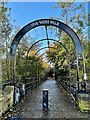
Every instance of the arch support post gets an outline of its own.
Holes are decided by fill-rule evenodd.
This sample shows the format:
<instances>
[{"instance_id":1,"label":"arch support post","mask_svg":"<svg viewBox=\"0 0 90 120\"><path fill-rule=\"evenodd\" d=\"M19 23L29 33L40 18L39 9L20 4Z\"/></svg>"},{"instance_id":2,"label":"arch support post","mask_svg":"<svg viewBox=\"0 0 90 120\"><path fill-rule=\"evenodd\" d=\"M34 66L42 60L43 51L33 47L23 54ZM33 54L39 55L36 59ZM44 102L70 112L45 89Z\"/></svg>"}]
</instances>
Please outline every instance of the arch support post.
<instances>
[{"instance_id":1,"label":"arch support post","mask_svg":"<svg viewBox=\"0 0 90 120\"><path fill-rule=\"evenodd\" d=\"M26 66L25 77L27 78L28 66L28 56L26 56ZM26 84L26 81L25 82Z\"/></svg>"},{"instance_id":2,"label":"arch support post","mask_svg":"<svg viewBox=\"0 0 90 120\"><path fill-rule=\"evenodd\" d=\"M86 93L86 82L87 78L85 66L84 55L84 51L83 54L83 75L84 85L84 89Z\"/></svg>"},{"instance_id":3,"label":"arch support post","mask_svg":"<svg viewBox=\"0 0 90 120\"><path fill-rule=\"evenodd\" d=\"M8 52L8 80L12 79L10 77L10 72L11 74L10 69L10 63L11 59L10 52Z\"/></svg>"},{"instance_id":4,"label":"arch support post","mask_svg":"<svg viewBox=\"0 0 90 120\"><path fill-rule=\"evenodd\" d=\"M80 90L79 87L79 71L78 58L78 54L76 54L76 105L78 102L78 94Z\"/></svg>"},{"instance_id":5,"label":"arch support post","mask_svg":"<svg viewBox=\"0 0 90 120\"><path fill-rule=\"evenodd\" d=\"M36 66L37 64L37 79L39 85L39 66L37 62Z\"/></svg>"},{"instance_id":6,"label":"arch support post","mask_svg":"<svg viewBox=\"0 0 90 120\"><path fill-rule=\"evenodd\" d=\"M68 61L68 66L69 74L69 78L70 90L70 95L71 93L71 70L70 61L70 57L71 56L67 55Z\"/></svg>"},{"instance_id":7,"label":"arch support post","mask_svg":"<svg viewBox=\"0 0 90 120\"><path fill-rule=\"evenodd\" d=\"M16 53L14 56L14 80L16 80Z\"/></svg>"}]
</instances>

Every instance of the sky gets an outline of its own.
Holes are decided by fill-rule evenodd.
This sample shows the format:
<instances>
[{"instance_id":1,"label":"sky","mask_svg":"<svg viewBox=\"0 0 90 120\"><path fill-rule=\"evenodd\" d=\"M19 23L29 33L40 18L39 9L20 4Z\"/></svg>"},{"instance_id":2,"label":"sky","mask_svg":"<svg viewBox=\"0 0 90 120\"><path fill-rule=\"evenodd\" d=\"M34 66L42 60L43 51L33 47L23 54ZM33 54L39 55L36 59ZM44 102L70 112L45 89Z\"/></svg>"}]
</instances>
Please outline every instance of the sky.
<instances>
[{"instance_id":1,"label":"sky","mask_svg":"<svg viewBox=\"0 0 90 120\"><path fill-rule=\"evenodd\" d=\"M43 18L55 17L55 18L59 17L61 12L60 9L56 9L55 6L56 6L56 2L8 2L8 7L11 8L10 17L11 15L11 22L15 25L20 27L21 28L27 24L35 20ZM12 21L16 20L15 21L15 22Z\"/></svg>"},{"instance_id":2,"label":"sky","mask_svg":"<svg viewBox=\"0 0 90 120\"><path fill-rule=\"evenodd\" d=\"M9 2L8 5L9 8L10 6L11 10L11 17L12 23L14 19L16 22L14 24L18 26L22 27L28 23L41 18L57 17L60 16L60 12L59 10L54 8L54 6L57 4L54 2Z\"/></svg>"}]
</instances>

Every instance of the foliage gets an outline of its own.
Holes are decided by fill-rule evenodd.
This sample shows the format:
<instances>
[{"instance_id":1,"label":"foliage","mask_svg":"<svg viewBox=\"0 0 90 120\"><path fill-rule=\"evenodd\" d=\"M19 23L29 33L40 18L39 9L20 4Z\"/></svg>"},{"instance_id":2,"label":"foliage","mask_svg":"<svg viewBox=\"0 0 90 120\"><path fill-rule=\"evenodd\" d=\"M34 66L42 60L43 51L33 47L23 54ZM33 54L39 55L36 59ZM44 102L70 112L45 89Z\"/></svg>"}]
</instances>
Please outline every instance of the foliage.
<instances>
[{"instance_id":1,"label":"foliage","mask_svg":"<svg viewBox=\"0 0 90 120\"><path fill-rule=\"evenodd\" d=\"M1 55L0 53L0 58L1 58L3 62L1 63L3 64L2 67L2 80L5 81L9 79L9 65L8 67L9 63L8 65L9 60L8 62L9 56L9 55L8 51L10 46L11 38L10 36L12 31L12 24L10 22L10 8L8 8L6 7L7 3L3 2L0 3L1 4L0 9L0 47L2 51L0 51Z\"/></svg>"},{"instance_id":2,"label":"foliage","mask_svg":"<svg viewBox=\"0 0 90 120\"><path fill-rule=\"evenodd\" d=\"M89 7L87 7L88 5L88 3L86 2L58 2L55 7L56 8L60 9L60 17L57 19L62 20L66 23L66 24L72 27L76 32L76 33L80 35L79 37L82 39L82 37L87 37L87 31L88 27L87 26L88 22L87 24L88 18L87 9L85 9Z\"/></svg>"},{"instance_id":3,"label":"foliage","mask_svg":"<svg viewBox=\"0 0 90 120\"><path fill-rule=\"evenodd\" d=\"M61 21L65 22L69 27L70 25L72 29L76 32L80 39L81 45L82 43L84 47L84 51L88 58L86 60L86 56L84 59L86 67L86 72L90 71L89 68L90 64L89 66L89 56L87 55L88 53L88 47L87 40L88 36L87 31L88 27L87 26L88 16L87 11L86 7L87 9L88 4L84 2L76 3L78 2L57 2L55 8L56 8L60 10L60 17L56 18L59 19ZM56 53L55 51L54 54L50 53L48 53L52 55L52 58L53 59L51 59L48 54L49 60L50 58L53 63L53 60L56 54L56 63L55 61L57 72L58 70L59 76L61 72L62 77L65 70L66 71L65 74L66 72L69 76L68 72L69 74L69 70L70 68L71 70L70 75L71 73L71 78L77 79L76 78L76 60L75 47L70 37L62 30L59 30L59 28L57 33L56 31L56 36L58 37L62 44L62 48L60 45L56 48L59 48L59 52L58 49ZM83 61L81 60L79 60L79 76L81 80L83 77L83 68L84 70ZM64 45L68 52L68 54L66 54L66 51L64 51L63 47ZM70 61L70 67L69 69L68 65L69 64L68 57ZM52 28L51 31L53 28L52 26Z\"/></svg>"}]
</instances>

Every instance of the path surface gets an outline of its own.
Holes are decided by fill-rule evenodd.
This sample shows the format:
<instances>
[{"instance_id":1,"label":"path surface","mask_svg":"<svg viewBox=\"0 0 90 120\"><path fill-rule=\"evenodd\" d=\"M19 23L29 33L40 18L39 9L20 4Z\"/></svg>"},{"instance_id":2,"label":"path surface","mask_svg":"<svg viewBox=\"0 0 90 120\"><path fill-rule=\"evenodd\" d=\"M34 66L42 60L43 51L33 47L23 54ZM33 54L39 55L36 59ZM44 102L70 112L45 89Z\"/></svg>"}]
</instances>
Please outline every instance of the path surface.
<instances>
[{"instance_id":1,"label":"path surface","mask_svg":"<svg viewBox=\"0 0 90 120\"><path fill-rule=\"evenodd\" d=\"M87 113L82 113L77 111L73 102L73 100L71 100L69 93L63 89L63 87L54 80L47 80L44 82L39 86L33 90L29 90L26 95L26 99L24 103L23 102L21 106L19 103L16 107L16 110L14 110L13 115L18 115L22 117L20 118L85 118L83 119L88 118L90 118L90 115ZM49 93L49 111L47 113L43 112L42 107L42 93L43 89L48 89Z\"/></svg>"}]
</instances>

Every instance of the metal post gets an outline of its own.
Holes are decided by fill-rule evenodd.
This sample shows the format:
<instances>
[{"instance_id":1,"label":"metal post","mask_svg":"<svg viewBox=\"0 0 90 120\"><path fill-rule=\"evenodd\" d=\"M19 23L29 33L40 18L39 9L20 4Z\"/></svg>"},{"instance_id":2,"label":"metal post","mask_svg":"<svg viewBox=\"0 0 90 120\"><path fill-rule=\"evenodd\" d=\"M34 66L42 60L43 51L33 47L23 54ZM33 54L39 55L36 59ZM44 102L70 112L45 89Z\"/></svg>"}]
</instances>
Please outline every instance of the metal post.
<instances>
[{"instance_id":1,"label":"metal post","mask_svg":"<svg viewBox=\"0 0 90 120\"><path fill-rule=\"evenodd\" d=\"M25 77L27 77L27 73L28 69L27 68L28 60L28 56L26 56L26 66ZM25 79L25 83L26 85L26 81Z\"/></svg>"},{"instance_id":2,"label":"metal post","mask_svg":"<svg viewBox=\"0 0 90 120\"><path fill-rule=\"evenodd\" d=\"M54 71L55 81L56 79L56 65L54 65Z\"/></svg>"},{"instance_id":3,"label":"metal post","mask_svg":"<svg viewBox=\"0 0 90 120\"><path fill-rule=\"evenodd\" d=\"M78 84L77 83L78 89L79 92L79 72L78 59L78 54L76 57L76 61L77 73L77 82Z\"/></svg>"},{"instance_id":4,"label":"metal post","mask_svg":"<svg viewBox=\"0 0 90 120\"><path fill-rule=\"evenodd\" d=\"M40 80L39 77L40 79L39 74L39 63L38 66L38 79L40 83Z\"/></svg>"},{"instance_id":5,"label":"metal post","mask_svg":"<svg viewBox=\"0 0 90 120\"><path fill-rule=\"evenodd\" d=\"M54 76L56 81L56 73L55 70L56 72L56 67L55 63L56 59L56 56L54 56Z\"/></svg>"},{"instance_id":6,"label":"metal post","mask_svg":"<svg viewBox=\"0 0 90 120\"><path fill-rule=\"evenodd\" d=\"M9 49L8 56L8 78L10 81L10 62L11 56L10 55L10 51Z\"/></svg>"},{"instance_id":7,"label":"metal post","mask_svg":"<svg viewBox=\"0 0 90 120\"><path fill-rule=\"evenodd\" d=\"M37 75L38 85L39 83L39 73L38 62L37 63Z\"/></svg>"},{"instance_id":8,"label":"metal post","mask_svg":"<svg viewBox=\"0 0 90 120\"><path fill-rule=\"evenodd\" d=\"M77 81L76 93L76 105L78 103L78 99L79 87L79 72L78 59L78 54L76 54L76 65L77 75L77 79L76 83Z\"/></svg>"},{"instance_id":9,"label":"metal post","mask_svg":"<svg viewBox=\"0 0 90 120\"><path fill-rule=\"evenodd\" d=\"M70 64L70 59L69 55L67 55L68 57L68 64L69 74L69 78L70 90L70 95L71 93L71 71L70 73L71 69Z\"/></svg>"},{"instance_id":10,"label":"metal post","mask_svg":"<svg viewBox=\"0 0 90 120\"><path fill-rule=\"evenodd\" d=\"M83 52L83 71L84 77L83 75L84 79L84 87L86 93L86 79L87 79L85 67L84 54Z\"/></svg>"},{"instance_id":11,"label":"metal post","mask_svg":"<svg viewBox=\"0 0 90 120\"><path fill-rule=\"evenodd\" d=\"M28 53L27 51L26 60L26 67L25 76L27 79L28 74L27 76L28 68ZM25 80L25 85L26 83L26 78Z\"/></svg>"},{"instance_id":12,"label":"metal post","mask_svg":"<svg viewBox=\"0 0 90 120\"><path fill-rule=\"evenodd\" d=\"M46 111L48 110L48 89L43 89L43 110Z\"/></svg>"},{"instance_id":13,"label":"metal post","mask_svg":"<svg viewBox=\"0 0 90 120\"><path fill-rule=\"evenodd\" d=\"M14 80L16 80L16 53L14 56Z\"/></svg>"}]
</instances>

